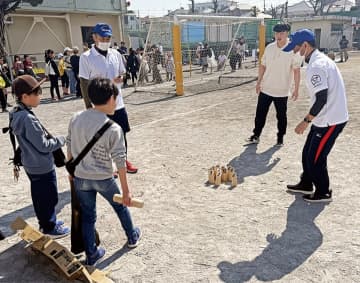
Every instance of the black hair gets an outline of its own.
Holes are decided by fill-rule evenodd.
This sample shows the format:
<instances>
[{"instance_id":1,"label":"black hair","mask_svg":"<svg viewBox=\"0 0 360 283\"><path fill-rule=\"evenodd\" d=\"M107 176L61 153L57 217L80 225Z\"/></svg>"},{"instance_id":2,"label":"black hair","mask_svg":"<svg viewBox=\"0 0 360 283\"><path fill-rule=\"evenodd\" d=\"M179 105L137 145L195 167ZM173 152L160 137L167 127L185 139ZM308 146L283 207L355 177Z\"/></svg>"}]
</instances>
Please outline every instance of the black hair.
<instances>
[{"instance_id":1,"label":"black hair","mask_svg":"<svg viewBox=\"0 0 360 283\"><path fill-rule=\"evenodd\" d=\"M315 41L307 41L307 42L311 47L316 48L316 44Z\"/></svg>"},{"instance_id":2,"label":"black hair","mask_svg":"<svg viewBox=\"0 0 360 283\"><path fill-rule=\"evenodd\" d=\"M95 78L91 80L90 81L88 87L88 95L91 102L95 105L105 105L111 97L112 95L116 98L119 93L119 90L111 80L106 78Z\"/></svg>"},{"instance_id":3,"label":"black hair","mask_svg":"<svg viewBox=\"0 0 360 283\"><path fill-rule=\"evenodd\" d=\"M44 55L45 59L45 62L48 63L49 62L51 58L50 59L50 54L53 54L54 52L54 51L50 49L46 49L48 50L45 50L45 57Z\"/></svg>"}]
</instances>

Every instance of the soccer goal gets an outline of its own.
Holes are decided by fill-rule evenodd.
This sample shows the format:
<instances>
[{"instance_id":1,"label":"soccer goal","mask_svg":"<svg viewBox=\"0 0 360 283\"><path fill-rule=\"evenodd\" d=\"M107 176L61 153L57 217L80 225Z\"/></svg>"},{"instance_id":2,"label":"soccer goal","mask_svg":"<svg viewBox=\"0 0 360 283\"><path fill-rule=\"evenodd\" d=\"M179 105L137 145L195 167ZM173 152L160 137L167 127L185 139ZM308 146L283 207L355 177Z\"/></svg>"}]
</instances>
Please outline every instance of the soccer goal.
<instances>
[{"instance_id":1,"label":"soccer goal","mask_svg":"<svg viewBox=\"0 0 360 283\"><path fill-rule=\"evenodd\" d=\"M180 26L181 36L182 71L184 82L185 93L198 93L214 91L238 86L257 80L257 71L251 69L257 69L259 48L259 31L260 19L249 17L243 18L239 17L217 16L177 15L177 22ZM175 72L172 27L175 21L169 18L169 20L155 20L151 21L142 57L139 80L137 86L138 91L148 91L170 93L174 92L175 78ZM265 41L270 41L272 36L272 27L279 21L275 20L265 20Z\"/></svg>"}]
</instances>

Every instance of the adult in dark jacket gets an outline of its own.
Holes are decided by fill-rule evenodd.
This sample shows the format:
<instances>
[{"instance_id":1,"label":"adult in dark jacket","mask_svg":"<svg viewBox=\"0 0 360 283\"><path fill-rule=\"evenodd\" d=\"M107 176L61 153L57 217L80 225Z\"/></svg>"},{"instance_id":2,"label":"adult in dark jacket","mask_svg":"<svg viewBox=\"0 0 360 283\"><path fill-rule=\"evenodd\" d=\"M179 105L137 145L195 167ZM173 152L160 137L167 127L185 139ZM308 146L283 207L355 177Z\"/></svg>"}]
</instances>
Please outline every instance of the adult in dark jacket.
<instances>
[{"instance_id":1,"label":"adult in dark jacket","mask_svg":"<svg viewBox=\"0 0 360 283\"><path fill-rule=\"evenodd\" d=\"M82 97L80 85L79 70L79 66L80 56L78 55L79 51L78 47L76 46L74 47L73 48L73 54L70 58L70 62L72 67L72 70L74 74L74 76L77 82L76 87L76 96L78 97Z\"/></svg>"},{"instance_id":2,"label":"adult in dark jacket","mask_svg":"<svg viewBox=\"0 0 360 283\"><path fill-rule=\"evenodd\" d=\"M54 91L55 89L58 99L60 100L61 98L59 90L58 81L60 74L57 65L54 60L55 54L53 50L49 49L45 51L45 56L46 70L46 74L48 77L50 81L50 91L52 99L52 100L56 100L54 95Z\"/></svg>"},{"instance_id":3,"label":"adult in dark jacket","mask_svg":"<svg viewBox=\"0 0 360 283\"><path fill-rule=\"evenodd\" d=\"M130 53L127 60L127 66L126 64L127 69L127 73L128 71L131 75L131 77L133 85L134 85L135 81L136 78L137 80L137 73L139 70L139 64L138 59L136 56L136 52L131 48L130 47L129 53Z\"/></svg>"}]
</instances>

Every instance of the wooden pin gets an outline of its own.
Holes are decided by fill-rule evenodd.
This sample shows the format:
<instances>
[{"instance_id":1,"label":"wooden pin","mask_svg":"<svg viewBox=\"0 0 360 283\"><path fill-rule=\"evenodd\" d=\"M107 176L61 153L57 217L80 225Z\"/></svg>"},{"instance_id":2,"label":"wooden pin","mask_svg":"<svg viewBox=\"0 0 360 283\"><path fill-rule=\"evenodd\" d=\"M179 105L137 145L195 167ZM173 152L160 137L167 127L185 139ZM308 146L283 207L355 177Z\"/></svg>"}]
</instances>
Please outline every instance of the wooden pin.
<instances>
[{"instance_id":1,"label":"wooden pin","mask_svg":"<svg viewBox=\"0 0 360 283\"><path fill-rule=\"evenodd\" d=\"M237 174L235 173L234 172L231 179L231 183L232 187L236 187L238 183L237 180Z\"/></svg>"}]
</instances>

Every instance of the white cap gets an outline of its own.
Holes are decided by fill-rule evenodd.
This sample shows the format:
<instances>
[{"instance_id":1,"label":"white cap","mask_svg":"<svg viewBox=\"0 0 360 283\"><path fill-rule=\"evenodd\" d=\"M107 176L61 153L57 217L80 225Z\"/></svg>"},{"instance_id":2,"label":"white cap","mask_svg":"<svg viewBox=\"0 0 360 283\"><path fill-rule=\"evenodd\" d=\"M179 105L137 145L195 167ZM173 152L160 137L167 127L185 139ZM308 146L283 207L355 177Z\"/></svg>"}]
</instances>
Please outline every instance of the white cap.
<instances>
[{"instance_id":1,"label":"white cap","mask_svg":"<svg viewBox=\"0 0 360 283\"><path fill-rule=\"evenodd\" d=\"M57 56L58 58L62 58L64 56L63 53L59 53Z\"/></svg>"},{"instance_id":2,"label":"white cap","mask_svg":"<svg viewBox=\"0 0 360 283\"><path fill-rule=\"evenodd\" d=\"M64 49L64 53L68 51L72 51L72 49L68 47L65 47Z\"/></svg>"}]
</instances>

